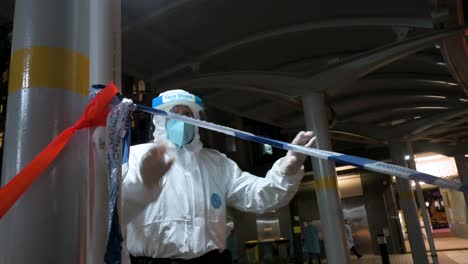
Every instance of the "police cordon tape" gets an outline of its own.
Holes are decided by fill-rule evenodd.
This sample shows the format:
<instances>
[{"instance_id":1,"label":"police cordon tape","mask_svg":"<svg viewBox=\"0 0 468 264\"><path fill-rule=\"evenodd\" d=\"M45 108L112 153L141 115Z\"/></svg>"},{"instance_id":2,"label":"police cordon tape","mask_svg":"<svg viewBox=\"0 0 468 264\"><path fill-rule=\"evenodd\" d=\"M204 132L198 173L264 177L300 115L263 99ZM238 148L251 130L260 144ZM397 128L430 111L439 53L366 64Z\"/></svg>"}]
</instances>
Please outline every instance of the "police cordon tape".
<instances>
[{"instance_id":1,"label":"police cordon tape","mask_svg":"<svg viewBox=\"0 0 468 264\"><path fill-rule=\"evenodd\" d=\"M464 193L468 193L468 186L414 170L391 164L376 161L355 156L301 146L296 145L256 135L246 132L188 117L156 109L142 105L136 104L136 109L154 115L159 115L180 120L193 125L232 136L251 141L270 145L277 148L298 152L321 159L337 162L342 164L351 165L368 170L395 176L409 180L419 181L434 185L438 187L456 190ZM56 138L13 178L5 185L0 190L0 220L31 185L55 159L65 146L77 130L94 126L100 126L105 125L105 120L109 112L109 105L116 95L121 101L122 97L118 92L117 88L112 82L96 95L96 96L88 105L84 112L83 116L71 127L65 130Z\"/></svg>"},{"instance_id":2,"label":"police cordon tape","mask_svg":"<svg viewBox=\"0 0 468 264\"><path fill-rule=\"evenodd\" d=\"M259 143L267 144L280 149L297 152L320 159L333 161L341 164L350 165L363 169L394 176L409 180L419 181L439 187L451 189L463 192L468 194L468 185L461 184L457 182L451 181L435 176L404 167L359 157L330 151L321 150L313 148L295 145L289 143L255 135L251 133L246 132L204 121L153 108L147 106L136 104L137 110L145 112L154 115L164 116L182 121L186 123L242 139Z\"/></svg>"}]
</instances>

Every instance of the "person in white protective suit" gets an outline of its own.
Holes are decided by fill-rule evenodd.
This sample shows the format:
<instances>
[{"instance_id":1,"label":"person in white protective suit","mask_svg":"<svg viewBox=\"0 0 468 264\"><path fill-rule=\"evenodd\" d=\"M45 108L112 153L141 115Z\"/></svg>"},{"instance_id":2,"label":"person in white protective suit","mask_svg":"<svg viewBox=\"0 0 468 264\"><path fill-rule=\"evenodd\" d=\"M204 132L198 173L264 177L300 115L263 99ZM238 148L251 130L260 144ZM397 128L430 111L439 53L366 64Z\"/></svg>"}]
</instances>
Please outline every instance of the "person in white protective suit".
<instances>
[{"instance_id":1,"label":"person in white protective suit","mask_svg":"<svg viewBox=\"0 0 468 264\"><path fill-rule=\"evenodd\" d=\"M286 156L276 161L264 178L255 176L240 169L235 162L216 150L203 148L198 132L198 128L180 121L160 116L153 116L153 122L155 126L154 143L131 146L128 164L123 165L123 182L124 222L126 226L126 244L132 263L221 263L218 253L225 249L227 236L226 225L226 206L229 205L244 212L262 213L287 205L296 192L303 176L303 166L306 156L300 153L288 152ZM200 118L200 112L204 109L201 99L183 90L171 90L153 99L153 108L172 112L196 118ZM312 132L300 132L293 140L292 144L310 146L315 138Z\"/></svg>"}]
</instances>

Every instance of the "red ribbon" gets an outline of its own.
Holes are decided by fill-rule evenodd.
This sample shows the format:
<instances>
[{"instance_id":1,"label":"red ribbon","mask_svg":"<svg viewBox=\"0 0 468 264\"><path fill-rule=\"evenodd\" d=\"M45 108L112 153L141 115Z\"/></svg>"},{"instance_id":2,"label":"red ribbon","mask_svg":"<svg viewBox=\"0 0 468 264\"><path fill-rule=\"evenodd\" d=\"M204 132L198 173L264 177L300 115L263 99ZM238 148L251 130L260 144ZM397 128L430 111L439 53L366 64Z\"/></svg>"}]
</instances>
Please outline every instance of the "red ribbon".
<instances>
[{"instance_id":1,"label":"red ribbon","mask_svg":"<svg viewBox=\"0 0 468 264\"><path fill-rule=\"evenodd\" d=\"M119 91L113 82L112 82L95 96L93 100L88 104L82 117L71 127L62 132L25 167L0 190L0 220L14 204L26 191L51 163L63 149L68 142L77 130L94 126L104 126L106 123L106 119L109 112L109 105L112 99Z\"/></svg>"}]
</instances>

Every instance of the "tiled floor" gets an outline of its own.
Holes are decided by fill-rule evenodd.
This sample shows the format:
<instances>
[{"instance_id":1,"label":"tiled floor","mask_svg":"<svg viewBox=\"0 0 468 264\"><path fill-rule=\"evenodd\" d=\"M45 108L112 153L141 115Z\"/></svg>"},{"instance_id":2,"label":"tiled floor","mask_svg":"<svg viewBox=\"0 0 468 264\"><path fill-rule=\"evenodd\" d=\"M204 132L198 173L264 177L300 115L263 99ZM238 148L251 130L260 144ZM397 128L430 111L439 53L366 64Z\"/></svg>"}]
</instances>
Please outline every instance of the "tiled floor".
<instances>
[{"instance_id":1,"label":"tiled floor","mask_svg":"<svg viewBox=\"0 0 468 264\"><path fill-rule=\"evenodd\" d=\"M465 239L453 237L437 237L435 241L438 256L439 264L468 264L468 239ZM382 263L380 255L366 255L359 259L352 255L352 264L378 264ZM390 255L390 264L413 264L412 257L410 253L406 254ZM429 263L433 263L430 256L430 252L428 252ZM327 263L326 259L322 259L322 263ZM409 244L407 245L408 252L410 250Z\"/></svg>"},{"instance_id":2,"label":"tiled floor","mask_svg":"<svg viewBox=\"0 0 468 264\"><path fill-rule=\"evenodd\" d=\"M455 237L440 237L433 239L438 253L439 264L468 264L468 239L459 238ZM355 264L366 264L381 263L381 258L377 255L367 255L358 260L354 256L351 263ZM406 254L402 255L390 255L390 264L413 264L411 254ZM408 252L411 252L410 247L408 242L406 242ZM426 240L426 248L429 249L429 247ZM432 264L432 260L429 256L430 260Z\"/></svg>"},{"instance_id":3,"label":"tiled floor","mask_svg":"<svg viewBox=\"0 0 468 264\"><path fill-rule=\"evenodd\" d=\"M450 251L438 252L438 259L440 264L468 264L468 250L463 250L461 251ZM390 255L390 264L413 264L412 257L411 259L411 254L406 254L402 255ZM381 259L380 256L372 255L367 255L362 258L358 260L359 259L352 258L352 264L368 264L381 263ZM429 261L432 263L432 260Z\"/></svg>"},{"instance_id":4,"label":"tiled floor","mask_svg":"<svg viewBox=\"0 0 468 264\"><path fill-rule=\"evenodd\" d=\"M466 239L455 237L443 237L439 238L435 238L434 241L437 251L455 250L459 250L468 249L468 239ZM410 252L411 252L410 248L409 243L410 242L406 241L406 247L409 253ZM426 244L426 248L429 249L428 245L427 240L425 240Z\"/></svg>"}]
</instances>

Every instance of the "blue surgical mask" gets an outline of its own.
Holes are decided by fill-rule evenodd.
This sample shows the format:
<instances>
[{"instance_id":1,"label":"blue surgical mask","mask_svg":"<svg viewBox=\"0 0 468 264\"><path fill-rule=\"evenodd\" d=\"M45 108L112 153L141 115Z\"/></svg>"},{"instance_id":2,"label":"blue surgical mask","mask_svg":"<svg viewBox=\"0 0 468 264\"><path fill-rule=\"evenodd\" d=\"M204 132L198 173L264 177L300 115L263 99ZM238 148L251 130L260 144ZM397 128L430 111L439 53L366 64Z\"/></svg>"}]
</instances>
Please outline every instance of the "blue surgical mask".
<instances>
[{"instance_id":1,"label":"blue surgical mask","mask_svg":"<svg viewBox=\"0 0 468 264\"><path fill-rule=\"evenodd\" d=\"M184 122L177 120L173 119L169 119L166 123L167 139L173 143L178 147L182 147L190 143L193 139L195 134L194 127L193 125L184 123Z\"/></svg>"}]
</instances>

